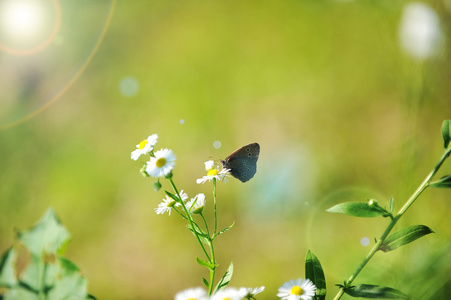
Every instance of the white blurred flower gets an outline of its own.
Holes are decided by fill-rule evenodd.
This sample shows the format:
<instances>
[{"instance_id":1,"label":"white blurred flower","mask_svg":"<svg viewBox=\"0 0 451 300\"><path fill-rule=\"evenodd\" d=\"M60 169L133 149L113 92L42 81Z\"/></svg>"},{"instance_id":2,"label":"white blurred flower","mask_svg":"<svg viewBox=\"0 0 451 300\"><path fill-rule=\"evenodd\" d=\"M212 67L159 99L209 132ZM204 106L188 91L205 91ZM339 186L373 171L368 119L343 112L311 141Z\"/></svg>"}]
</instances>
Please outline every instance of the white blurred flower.
<instances>
[{"instance_id":1,"label":"white blurred flower","mask_svg":"<svg viewBox=\"0 0 451 300\"><path fill-rule=\"evenodd\" d=\"M193 288L187 289L176 294L175 296L175 300L208 300L208 298L207 294L205 290L199 287L197 288Z\"/></svg>"},{"instance_id":2,"label":"white blurred flower","mask_svg":"<svg viewBox=\"0 0 451 300\"><path fill-rule=\"evenodd\" d=\"M156 143L157 143L158 135L156 134L151 134L147 139L142 141L137 145L136 144L137 149L132 152L131 153L131 159L135 160L136 161L141 155L150 153L153 149Z\"/></svg>"},{"instance_id":3,"label":"white blurred flower","mask_svg":"<svg viewBox=\"0 0 451 300\"><path fill-rule=\"evenodd\" d=\"M173 207L177 207L181 205L181 204L168 196L165 196L167 197L163 199L163 203L162 201L155 210L156 213L159 214L164 214L166 211L170 215Z\"/></svg>"},{"instance_id":4,"label":"white blurred flower","mask_svg":"<svg viewBox=\"0 0 451 300\"><path fill-rule=\"evenodd\" d=\"M171 211L173 207L177 207L181 205L182 204L169 197L170 196L165 196L167 197L163 199L163 203L162 201L155 210L157 214L163 214L167 211L170 216ZM188 195L182 190L180 193L181 200L184 201L187 199L188 199Z\"/></svg>"},{"instance_id":5,"label":"white blurred flower","mask_svg":"<svg viewBox=\"0 0 451 300\"><path fill-rule=\"evenodd\" d=\"M316 286L308 279L303 279L301 278L296 280L290 280L289 282L285 282L279 289L277 296L284 300L311 300L315 296L316 290Z\"/></svg>"},{"instance_id":6,"label":"white blurred flower","mask_svg":"<svg viewBox=\"0 0 451 300\"><path fill-rule=\"evenodd\" d=\"M401 45L404 51L405 51L414 58L421 60L424 60L437 54L443 41L444 36L440 26L440 21L438 16L435 11L425 4L420 2L412 2L405 6L400 25L399 33Z\"/></svg>"},{"instance_id":7,"label":"white blurred flower","mask_svg":"<svg viewBox=\"0 0 451 300\"><path fill-rule=\"evenodd\" d=\"M239 300L242 298L241 297L238 290L235 288L228 287L230 288L225 288L215 293L210 299L213 300Z\"/></svg>"},{"instance_id":8,"label":"white blurred flower","mask_svg":"<svg viewBox=\"0 0 451 300\"><path fill-rule=\"evenodd\" d=\"M155 157L151 157L149 162L147 162L146 171L147 174L153 177L160 177L167 176L171 172L175 165L175 161L176 157L172 150L166 149L162 149L154 153Z\"/></svg>"},{"instance_id":9,"label":"white blurred flower","mask_svg":"<svg viewBox=\"0 0 451 300\"><path fill-rule=\"evenodd\" d=\"M214 161L210 160L206 162L205 163L205 168L207 171L207 175L202 177L202 178L195 180L199 184L204 183L207 181L211 181L214 177L218 180L222 180L225 182L227 182L226 176L230 173L228 169L223 169L219 172L219 166L215 166Z\"/></svg>"},{"instance_id":10,"label":"white blurred flower","mask_svg":"<svg viewBox=\"0 0 451 300\"><path fill-rule=\"evenodd\" d=\"M239 289L239 293L242 298L249 299L254 299L254 296L264 291L265 287L263 286L255 288L245 288L243 287Z\"/></svg>"},{"instance_id":11,"label":"white blurred flower","mask_svg":"<svg viewBox=\"0 0 451 300\"><path fill-rule=\"evenodd\" d=\"M205 206L206 201L205 200L205 195L202 193L200 193L190 200L186 205L187 210L192 214L200 214Z\"/></svg>"}]
</instances>

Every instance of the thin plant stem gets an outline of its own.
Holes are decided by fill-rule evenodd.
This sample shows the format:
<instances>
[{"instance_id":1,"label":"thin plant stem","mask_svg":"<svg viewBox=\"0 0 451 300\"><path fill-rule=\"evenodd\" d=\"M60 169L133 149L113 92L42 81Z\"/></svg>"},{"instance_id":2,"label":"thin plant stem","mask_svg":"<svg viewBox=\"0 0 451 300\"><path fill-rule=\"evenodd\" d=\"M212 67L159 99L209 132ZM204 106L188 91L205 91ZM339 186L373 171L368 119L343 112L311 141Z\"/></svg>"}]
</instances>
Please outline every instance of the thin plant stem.
<instances>
[{"instance_id":1,"label":"thin plant stem","mask_svg":"<svg viewBox=\"0 0 451 300\"><path fill-rule=\"evenodd\" d=\"M213 178L213 190L214 208L214 222L215 224L214 228L214 232L213 236L216 236L217 230L217 213L216 196L216 178Z\"/></svg>"},{"instance_id":2,"label":"thin plant stem","mask_svg":"<svg viewBox=\"0 0 451 300\"><path fill-rule=\"evenodd\" d=\"M190 227L197 239L205 255L210 263L212 263L212 262L203 244L200 239L199 235L195 227L194 226L192 218L187 209L184 203L181 199L181 197L172 179L173 178L168 178L169 181L173 189L177 196L181 201L181 204L188 220L190 225Z\"/></svg>"},{"instance_id":3,"label":"thin plant stem","mask_svg":"<svg viewBox=\"0 0 451 300\"><path fill-rule=\"evenodd\" d=\"M216 191L216 178L213 178L213 189L214 209L214 231L213 236L210 237L210 247L212 262L214 266L210 271L210 282L208 294L209 296L212 294L215 275L216 265L215 255L213 243L214 237L216 236L217 228L217 212Z\"/></svg>"},{"instance_id":4,"label":"thin plant stem","mask_svg":"<svg viewBox=\"0 0 451 300\"><path fill-rule=\"evenodd\" d=\"M423 181L417 189L412 195L406 202L397 214L391 221L383 233L378 241L370 251L368 255L364 259L354 272L348 279L346 282L347 285L350 285L378 250L380 246L385 240L397 222L403 215L406 211L422 193L428 186L432 179L438 171L446 159L450 156L451 152L451 148L448 148L443 155L440 160L434 168ZM337 300L341 298L344 293L344 288L342 287L337 294L333 300Z\"/></svg>"}]
</instances>

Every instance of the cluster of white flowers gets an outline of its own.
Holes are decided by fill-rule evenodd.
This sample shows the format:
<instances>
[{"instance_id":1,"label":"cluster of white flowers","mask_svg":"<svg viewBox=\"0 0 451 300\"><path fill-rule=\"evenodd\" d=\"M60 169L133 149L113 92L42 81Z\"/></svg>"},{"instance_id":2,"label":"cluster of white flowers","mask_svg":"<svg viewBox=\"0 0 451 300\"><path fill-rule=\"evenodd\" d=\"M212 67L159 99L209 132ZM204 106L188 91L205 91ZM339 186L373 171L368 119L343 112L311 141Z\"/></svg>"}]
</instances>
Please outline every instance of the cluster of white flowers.
<instances>
[{"instance_id":1,"label":"cluster of white flowers","mask_svg":"<svg viewBox=\"0 0 451 300\"><path fill-rule=\"evenodd\" d=\"M238 289L230 287L222 289L210 297L208 297L207 292L202 288L191 288L178 293L175 296L175 300L232 300L251 299L255 299L254 296L263 291L266 287L262 286L255 288L242 288Z\"/></svg>"},{"instance_id":2,"label":"cluster of white flowers","mask_svg":"<svg viewBox=\"0 0 451 300\"><path fill-rule=\"evenodd\" d=\"M131 154L131 159L136 160L142 155L150 155L150 160L146 162L145 172L150 176L158 178L168 176L174 167L176 157L172 150L168 149L162 149L158 151L153 151L158 138L158 134L152 134L147 139L140 142ZM202 288L191 288L180 292L175 295L175 300L229 300L256 299L254 296L264 291L265 286L254 288L242 288L238 289L230 287L225 288L217 292L213 295L209 297L206 291ZM167 195L155 210L157 214L163 214L166 212L170 215L173 208L179 207L183 203L187 210L191 214L200 214L205 206L205 195L201 193L192 198L188 202L184 202L189 198L187 193L182 190L178 195ZM315 296L316 290L316 286L308 279L291 280L283 284L279 289L277 296L283 300L310 300ZM207 175L195 181L200 185L208 181L217 180L227 182L226 176L230 175L230 170L226 169L219 170L219 166L215 165L214 161L210 160L204 163Z\"/></svg>"},{"instance_id":3,"label":"cluster of white flowers","mask_svg":"<svg viewBox=\"0 0 451 300\"><path fill-rule=\"evenodd\" d=\"M155 144L157 143L158 135L156 134L152 134L146 139L142 141L137 145L135 150L131 152L131 159L136 160L142 155L150 155L150 159L147 163L145 171L148 175L157 178L166 176L171 172L175 165L176 156L171 149L163 149L153 152ZM199 184L215 179L227 182L226 176L229 176L229 170L225 169L219 170L219 166L215 166L214 161L210 160L204 163L207 171L207 175L195 181Z\"/></svg>"},{"instance_id":4,"label":"cluster of white flowers","mask_svg":"<svg viewBox=\"0 0 451 300\"><path fill-rule=\"evenodd\" d=\"M137 149L131 152L131 159L136 160L142 155L150 154L150 159L146 165L145 172L149 175L157 178L166 176L170 174L175 165L176 157L172 150L168 149L163 149L153 152L155 144L157 143L158 135L156 134L152 134L146 139L140 142L136 147Z\"/></svg>"},{"instance_id":5,"label":"cluster of white flowers","mask_svg":"<svg viewBox=\"0 0 451 300\"><path fill-rule=\"evenodd\" d=\"M165 177L171 173L175 165L176 156L171 149L162 149L154 152L154 147L158 139L158 134L152 134L146 139L140 142L136 147L137 149L131 152L131 159L136 160L142 155L150 155L150 159L146 164L145 171L148 175L156 178ZM204 163L208 174L197 180L198 184L215 179L227 182L226 176L229 175L229 170L225 169L219 170L219 166L215 166L214 161L210 160ZM195 214L201 213L205 205L205 195L203 193L196 195L196 196L186 203L186 207L190 213ZM167 195L155 210L157 214L164 214L166 211L170 216L172 208L178 207L182 204ZM181 201L188 199L188 195L182 191L180 194Z\"/></svg>"},{"instance_id":6,"label":"cluster of white flowers","mask_svg":"<svg viewBox=\"0 0 451 300\"><path fill-rule=\"evenodd\" d=\"M229 287L219 291L209 298L206 291L201 288L191 288L178 293L175 296L175 300L227 300L255 299L255 295L256 295L264 291L265 286L254 288L242 288L238 289ZM283 300L311 300L315 296L316 290L316 286L308 279L298 278L300 279L287 281L279 288L278 297Z\"/></svg>"}]
</instances>

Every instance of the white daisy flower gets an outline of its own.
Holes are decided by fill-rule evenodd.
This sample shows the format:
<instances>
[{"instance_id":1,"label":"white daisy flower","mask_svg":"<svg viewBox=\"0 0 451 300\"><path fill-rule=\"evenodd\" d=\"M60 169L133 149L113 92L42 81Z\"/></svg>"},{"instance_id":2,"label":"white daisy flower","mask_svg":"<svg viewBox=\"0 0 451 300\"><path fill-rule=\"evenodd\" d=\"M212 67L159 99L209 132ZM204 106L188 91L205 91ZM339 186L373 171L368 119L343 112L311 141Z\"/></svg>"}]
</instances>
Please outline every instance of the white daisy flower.
<instances>
[{"instance_id":1,"label":"white daisy flower","mask_svg":"<svg viewBox=\"0 0 451 300\"><path fill-rule=\"evenodd\" d=\"M184 190L181 190L180 195L180 196L183 202L184 201L187 199L188 199L188 195L185 191L184 193Z\"/></svg>"},{"instance_id":2,"label":"white daisy flower","mask_svg":"<svg viewBox=\"0 0 451 300\"><path fill-rule=\"evenodd\" d=\"M265 287L263 286L255 288L245 288L243 287L239 289L239 291L240 297L247 299L254 299L254 296L264 291Z\"/></svg>"},{"instance_id":3,"label":"white daisy flower","mask_svg":"<svg viewBox=\"0 0 451 300\"><path fill-rule=\"evenodd\" d=\"M173 207L177 207L181 205L181 204L170 197L168 196L166 196L166 197L158 206L155 210L157 214L163 214L167 211L170 216L171 211ZM188 194L183 191L185 190L181 190L180 195L181 198L183 202L184 201L187 199L188 199Z\"/></svg>"},{"instance_id":4,"label":"white daisy flower","mask_svg":"<svg viewBox=\"0 0 451 300\"><path fill-rule=\"evenodd\" d=\"M147 162L146 171L147 174L153 177L162 177L166 176L171 172L175 165L175 161L176 157L172 150L166 149L162 149L154 153L155 157L151 157L149 162Z\"/></svg>"},{"instance_id":5,"label":"white daisy flower","mask_svg":"<svg viewBox=\"0 0 451 300\"><path fill-rule=\"evenodd\" d=\"M296 280L290 280L289 282L285 282L279 289L277 296L284 300L311 300L315 296L316 290L316 286L308 279L303 279L301 278Z\"/></svg>"},{"instance_id":6,"label":"white daisy flower","mask_svg":"<svg viewBox=\"0 0 451 300\"><path fill-rule=\"evenodd\" d=\"M214 161L210 160L206 162L205 163L205 168L207 171L207 175L202 177L202 178L196 180L197 184L205 183L207 180L210 181L214 178L219 179L217 180L222 180L225 182L227 182L226 176L230 174L228 169L223 169L219 172L219 166L215 166Z\"/></svg>"},{"instance_id":7,"label":"white daisy flower","mask_svg":"<svg viewBox=\"0 0 451 300\"><path fill-rule=\"evenodd\" d=\"M215 293L210 299L213 300L239 300L242 298L241 297L238 290L234 288L225 288Z\"/></svg>"},{"instance_id":8,"label":"white daisy flower","mask_svg":"<svg viewBox=\"0 0 451 300\"><path fill-rule=\"evenodd\" d=\"M193 288L187 289L176 294L175 296L175 300L208 300L208 298L207 294L205 290L199 287L197 288Z\"/></svg>"},{"instance_id":9,"label":"white daisy flower","mask_svg":"<svg viewBox=\"0 0 451 300\"><path fill-rule=\"evenodd\" d=\"M187 210L192 214L200 214L205 206L206 201L205 200L205 195L202 193L200 193L190 200L186 205Z\"/></svg>"},{"instance_id":10,"label":"white daisy flower","mask_svg":"<svg viewBox=\"0 0 451 300\"><path fill-rule=\"evenodd\" d=\"M158 135L156 134L151 134L147 139L142 141L137 145L136 144L137 149L132 152L131 153L131 159L135 160L136 161L141 155L150 153L153 149L156 143L157 143Z\"/></svg>"},{"instance_id":11,"label":"white daisy flower","mask_svg":"<svg viewBox=\"0 0 451 300\"><path fill-rule=\"evenodd\" d=\"M166 197L158 206L155 210L156 213L159 214L164 214L166 211L170 215L173 207L177 207L181 205L181 204L168 196L166 196Z\"/></svg>"}]
</instances>

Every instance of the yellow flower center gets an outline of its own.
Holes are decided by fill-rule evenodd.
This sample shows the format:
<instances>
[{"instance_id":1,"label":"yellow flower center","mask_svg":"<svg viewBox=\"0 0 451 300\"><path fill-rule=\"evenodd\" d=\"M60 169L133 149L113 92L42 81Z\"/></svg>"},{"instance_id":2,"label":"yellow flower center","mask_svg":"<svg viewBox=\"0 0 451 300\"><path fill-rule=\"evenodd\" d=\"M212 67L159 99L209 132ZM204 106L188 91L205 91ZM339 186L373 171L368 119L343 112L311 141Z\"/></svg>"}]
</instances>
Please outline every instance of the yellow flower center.
<instances>
[{"instance_id":1,"label":"yellow flower center","mask_svg":"<svg viewBox=\"0 0 451 300\"><path fill-rule=\"evenodd\" d=\"M166 159L163 157L159 158L158 158L156 162L156 166L159 168L163 167L166 163Z\"/></svg>"},{"instance_id":2,"label":"yellow flower center","mask_svg":"<svg viewBox=\"0 0 451 300\"><path fill-rule=\"evenodd\" d=\"M140 150L144 149L144 148L148 143L148 141L146 140L144 140L140 142L139 145L138 149Z\"/></svg>"},{"instance_id":3,"label":"yellow flower center","mask_svg":"<svg viewBox=\"0 0 451 300\"><path fill-rule=\"evenodd\" d=\"M194 298L189 298L186 300L197 300Z\"/></svg>"},{"instance_id":4,"label":"yellow flower center","mask_svg":"<svg viewBox=\"0 0 451 300\"><path fill-rule=\"evenodd\" d=\"M211 168L213 169L209 169L207 173L207 176L212 177L218 175L219 172L218 171L216 168Z\"/></svg>"},{"instance_id":5,"label":"yellow flower center","mask_svg":"<svg viewBox=\"0 0 451 300\"><path fill-rule=\"evenodd\" d=\"M293 286L291 289L291 291L290 291L292 295L302 295L303 293L303 289L301 287L297 286Z\"/></svg>"}]
</instances>

